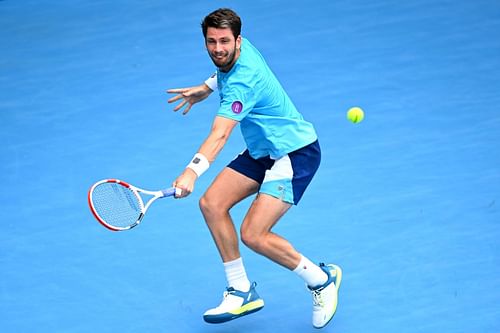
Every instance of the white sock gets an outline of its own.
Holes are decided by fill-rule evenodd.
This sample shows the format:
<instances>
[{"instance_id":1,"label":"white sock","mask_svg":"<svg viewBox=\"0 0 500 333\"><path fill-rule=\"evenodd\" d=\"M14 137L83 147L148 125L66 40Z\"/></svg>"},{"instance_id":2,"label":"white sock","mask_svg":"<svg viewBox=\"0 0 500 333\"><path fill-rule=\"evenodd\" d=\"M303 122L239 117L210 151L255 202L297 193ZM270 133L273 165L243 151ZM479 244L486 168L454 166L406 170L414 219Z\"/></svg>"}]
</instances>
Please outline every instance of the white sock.
<instances>
[{"instance_id":1,"label":"white sock","mask_svg":"<svg viewBox=\"0 0 500 333\"><path fill-rule=\"evenodd\" d=\"M328 279L327 274L318 266L313 263L307 258L301 255L301 260L299 264L293 271L300 277L304 280L309 287L314 288L323 285Z\"/></svg>"},{"instance_id":2,"label":"white sock","mask_svg":"<svg viewBox=\"0 0 500 333\"><path fill-rule=\"evenodd\" d=\"M226 262L225 261L224 265L228 286L240 291L246 292L250 290L250 282L247 277L243 262L241 257L232 261Z\"/></svg>"}]
</instances>

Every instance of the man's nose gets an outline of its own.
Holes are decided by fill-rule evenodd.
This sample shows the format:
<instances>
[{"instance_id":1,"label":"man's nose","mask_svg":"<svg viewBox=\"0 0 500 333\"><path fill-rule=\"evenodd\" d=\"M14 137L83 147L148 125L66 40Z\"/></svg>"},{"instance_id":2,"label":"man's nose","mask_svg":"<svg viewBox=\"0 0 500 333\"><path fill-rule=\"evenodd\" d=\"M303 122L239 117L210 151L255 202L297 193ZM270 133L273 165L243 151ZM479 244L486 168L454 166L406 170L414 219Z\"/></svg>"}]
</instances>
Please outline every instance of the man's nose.
<instances>
[{"instance_id":1,"label":"man's nose","mask_svg":"<svg viewBox=\"0 0 500 333\"><path fill-rule=\"evenodd\" d=\"M222 44L218 42L216 42L215 48L215 52L220 52L224 49L222 49Z\"/></svg>"}]
</instances>

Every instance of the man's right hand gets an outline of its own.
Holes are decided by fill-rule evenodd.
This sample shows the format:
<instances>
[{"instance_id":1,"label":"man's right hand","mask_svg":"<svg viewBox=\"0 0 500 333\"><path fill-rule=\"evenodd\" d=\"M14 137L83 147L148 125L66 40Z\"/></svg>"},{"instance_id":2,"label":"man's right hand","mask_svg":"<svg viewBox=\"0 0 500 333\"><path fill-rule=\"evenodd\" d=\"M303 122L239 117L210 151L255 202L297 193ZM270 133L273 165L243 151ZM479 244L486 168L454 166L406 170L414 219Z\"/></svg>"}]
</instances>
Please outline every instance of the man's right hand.
<instances>
[{"instance_id":1,"label":"man's right hand","mask_svg":"<svg viewBox=\"0 0 500 333\"><path fill-rule=\"evenodd\" d=\"M190 110L193 105L207 98L213 91L204 83L196 87L181 88L171 89L167 90L167 93L177 94L177 95L169 99L167 103L173 103L177 101L183 99L174 109L174 111L177 111L184 107L187 104L186 108L182 111L183 115L187 114Z\"/></svg>"}]
</instances>

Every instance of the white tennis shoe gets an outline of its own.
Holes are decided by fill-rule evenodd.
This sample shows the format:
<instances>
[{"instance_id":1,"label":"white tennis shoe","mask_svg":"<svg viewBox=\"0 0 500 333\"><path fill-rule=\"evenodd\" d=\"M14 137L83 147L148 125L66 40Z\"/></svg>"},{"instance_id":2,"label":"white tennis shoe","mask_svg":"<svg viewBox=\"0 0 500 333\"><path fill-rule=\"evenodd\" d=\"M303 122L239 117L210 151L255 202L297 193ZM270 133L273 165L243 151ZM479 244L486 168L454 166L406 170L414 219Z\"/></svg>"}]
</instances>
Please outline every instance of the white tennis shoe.
<instances>
[{"instance_id":1,"label":"white tennis shoe","mask_svg":"<svg viewBox=\"0 0 500 333\"><path fill-rule=\"evenodd\" d=\"M261 310L264 306L264 302L262 298L260 298L255 289L256 283L254 282L251 286L249 292L242 292L231 287L227 288L224 294L223 299L221 304L215 308L207 310L203 317L206 322L211 323L221 323L229 321L249 314Z\"/></svg>"},{"instance_id":2,"label":"white tennis shoe","mask_svg":"<svg viewBox=\"0 0 500 333\"><path fill-rule=\"evenodd\" d=\"M342 272L339 266L331 264L326 265L320 262L320 268L328 275L328 279L325 284L322 285L313 289L309 287L311 293L313 298L313 310L312 323L315 328L324 328L330 321L336 312L338 300L338 292L342 277Z\"/></svg>"}]
</instances>

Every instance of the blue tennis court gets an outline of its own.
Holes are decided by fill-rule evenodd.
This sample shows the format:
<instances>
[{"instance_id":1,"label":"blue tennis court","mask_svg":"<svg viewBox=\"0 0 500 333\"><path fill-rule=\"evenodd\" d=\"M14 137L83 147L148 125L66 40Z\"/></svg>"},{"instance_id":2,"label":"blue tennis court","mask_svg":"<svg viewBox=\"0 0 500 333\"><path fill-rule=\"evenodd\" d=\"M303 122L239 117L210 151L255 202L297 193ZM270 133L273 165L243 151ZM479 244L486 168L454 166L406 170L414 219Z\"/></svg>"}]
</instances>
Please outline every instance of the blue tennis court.
<instances>
[{"instance_id":1,"label":"blue tennis court","mask_svg":"<svg viewBox=\"0 0 500 333\"><path fill-rule=\"evenodd\" d=\"M261 52L304 117L315 124L323 150L322 166L298 207L293 208L275 229L313 260L340 264L344 274L337 314L324 332L498 332L500 328L500 9L498 0L461 1L441 0L434 1L352 0L304 2L274 1L109 1L22 1L0 0L0 164L2 227L0 234L0 331L5 332L209 332L311 332L311 298L300 278L243 247L242 252L250 279L257 282L267 306L258 313L219 326L203 323L202 312L220 302L225 284L224 270L198 208L198 199L218 172L245 146L237 130L210 170L198 181L194 194L183 200L163 199L152 206L142 224L130 232L112 233L96 223L87 206L87 192L92 183L103 178L119 178L153 191L170 186L206 137L219 102L216 93L185 116L173 112L165 90L199 84L215 70L204 47L200 26L202 18L217 7L230 6L243 18L243 33ZM362 106L366 115L364 122L352 125L345 116L351 106ZM235 222L241 221L251 201L246 201L232 211Z\"/></svg>"}]
</instances>

